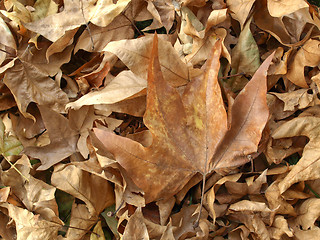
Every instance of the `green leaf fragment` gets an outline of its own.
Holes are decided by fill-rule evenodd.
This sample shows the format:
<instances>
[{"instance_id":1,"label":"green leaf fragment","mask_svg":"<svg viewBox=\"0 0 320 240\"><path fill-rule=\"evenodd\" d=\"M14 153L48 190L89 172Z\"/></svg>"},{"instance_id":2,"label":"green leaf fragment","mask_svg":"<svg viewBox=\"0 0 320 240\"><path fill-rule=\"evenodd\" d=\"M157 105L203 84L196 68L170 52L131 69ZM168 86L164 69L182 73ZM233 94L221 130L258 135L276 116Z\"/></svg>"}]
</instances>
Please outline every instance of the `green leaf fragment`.
<instances>
[{"instance_id":1,"label":"green leaf fragment","mask_svg":"<svg viewBox=\"0 0 320 240\"><path fill-rule=\"evenodd\" d=\"M0 154L6 157L8 156L17 155L23 150L23 147L21 143L16 137L12 136L7 136L5 133L5 126L3 123L2 119L0 119Z\"/></svg>"},{"instance_id":2,"label":"green leaf fragment","mask_svg":"<svg viewBox=\"0 0 320 240\"><path fill-rule=\"evenodd\" d=\"M118 226L118 221L115 216L110 216L110 213L113 213L115 210L115 205L113 205L108 207L100 214L105 218L105 219L108 226L113 233L116 237L120 237L117 230Z\"/></svg>"}]
</instances>

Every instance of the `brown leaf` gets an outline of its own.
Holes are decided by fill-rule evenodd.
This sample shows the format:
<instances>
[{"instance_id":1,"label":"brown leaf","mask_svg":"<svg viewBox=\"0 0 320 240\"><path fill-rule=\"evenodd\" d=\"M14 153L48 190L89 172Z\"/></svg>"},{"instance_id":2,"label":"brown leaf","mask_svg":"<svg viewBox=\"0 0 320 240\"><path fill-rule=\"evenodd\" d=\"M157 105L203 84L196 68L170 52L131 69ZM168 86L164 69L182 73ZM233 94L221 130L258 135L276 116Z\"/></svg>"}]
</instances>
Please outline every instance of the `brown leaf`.
<instances>
[{"instance_id":1,"label":"brown leaf","mask_svg":"<svg viewBox=\"0 0 320 240\"><path fill-rule=\"evenodd\" d=\"M26 117L33 117L25 111L30 102L34 102L42 105L46 105L59 112L63 110L65 105L68 101L68 97L66 95L49 76L38 69L33 65L27 62L19 60L15 60L15 65L11 68L5 73L4 82L12 92L16 100L18 106L21 112Z\"/></svg>"},{"instance_id":2,"label":"brown leaf","mask_svg":"<svg viewBox=\"0 0 320 240\"><path fill-rule=\"evenodd\" d=\"M15 165L23 175L19 174L15 169L11 167L10 169L1 173L1 180L6 186L10 186L13 194L23 203L27 210L36 214L40 214L42 218L52 222L62 224L58 216L58 207L55 199L55 195L56 188L38 179L37 179L30 175L31 166L29 158L24 154L15 164ZM29 180L30 181L26 181L25 177Z\"/></svg>"},{"instance_id":3,"label":"brown leaf","mask_svg":"<svg viewBox=\"0 0 320 240\"><path fill-rule=\"evenodd\" d=\"M102 104L106 104L110 105L122 101L140 96L137 94L146 95L142 91L145 89L147 84L145 80L139 77L130 71L123 71L117 75L106 87L99 91L90 92L77 100L77 101L67 104L67 108L79 109L83 106L87 105ZM104 108L106 109L106 105Z\"/></svg>"},{"instance_id":4,"label":"brown leaf","mask_svg":"<svg viewBox=\"0 0 320 240\"><path fill-rule=\"evenodd\" d=\"M101 52L106 46L109 42L114 41L118 41L124 39L129 39L133 38L134 34L133 26L129 20L123 15L118 15L107 27L99 27L93 24L89 24L90 30L90 34L88 31L84 31L79 38L77 43L75 47L75 51L76 53L79 49L83 49L89 51ZM91 36L93 40L92 44ZM94 45L94 49L92 48Z\"/></svg>"},{"instance_id":5,"label":"brown leaf","mask_svg":"<svg viewBox=\"0 0 320 240\"><path fill-rule=\"evenodd\" d=\"M46 240L50 240L57 239L58 235L58 231L62 225L52 222L45 220L38 215L36 215L26 209L21 208L10 204L1 204L1 206L8 209L8 215L12 218L15 223L17 231L17 239L23 239Z\"/></svg>"},{"instance_id":6,"label":"brown leaf","mask_svg":"<svg viewBox=\"0 0 320 240\"><path fill-rule=\"evenodd\" d=\"M264 63L247 86L239 95L234 105L232 128L227 132L227 119L217 79L221 49L221 43L217 42L212 52L211 58L207 60L205 73L201 76L194 79L186 88L181 100L179 94L163 80L157 56L157 39L155 38L151 61L149 69L147 110L144 116L145 123L153 135L153 143L148 149L138 143L128 139L117 136L99 129L94 129L95 134L108 150L114 155L116 159L126 170L137 185L145 191L146 203L163 198L167 198L178 192L197 171L204 175L214 169L240 165L248 161L246 155L255 152L268 116L268 109L266 103L266 85L265 78L267 69L272 59L272 55ZM216 147L224 136L223 143L216 152Z\"/></svg>"},{"instance_id":7,"label":"brown leaf","mask_svg":"<svg viewBox=\"0 0 320 240\"><path fill-rule=\"evenodd\" d=\"M285 233L288 237L293 237L294 235L293 230L289 228L287 220L281 215L276 215L272 225L268 230L271 238L278 240L283 239L282 237Z\"/></svg>"},{"instance_id":8,"label":"brown leaf","mask_svg":"<svg viewBox=\"0 0 320 240\"><path fill-rule=\"evenodd\" d=\"M304 88L308 88L308 85L305 78L304 73L304 68L307 66L313 67L317 66L320 62L320 58L319 56L320 50L319 41L317 40L309 39L299 50L295 56L293 61L290 66L289 66L287 75L286 75L290 81L299 86Z\"/></svg>"},{"instance_id":9,"label":"brown leaf","mask_svg":"<svg viewBox=\"0 0 320 240\"><path fill-rule=\"evenodd\" d=\"M49 134L50 140L50 144L45 146L37 147L38 146L28 147L24 150L27 155L37 158L41 161L42 165L37 170L45 170L49 168L55 164L61 161L72 154L76 152L76 145L79 137L77 132L69 126L69 121L65 117L58 113L44 106L38 106L45 126Z\"/></svg>"},{"instance_id":10,"label":"brown leaf","mask_svg":"<svg viewBox=\"0 0 320 240\"><path fill-rule=\"evenodd\" d=\"M137 208L135 212L129 219L126 227L122 237L123 239L142 240L147 240L149 239L149 235L145 224L144 222L144 218L142 213L141 208Z\"/></svg>"},{"instance_id":11,"label":"brown leaf","mask_svg":"<svg viewBox=\"0 0 320 240\"><path fill-rule=\"evenodd\" d=\"M147 36L136 39L115 41L108 44L103 50L114 54L135 74L143 79L147 79L148 71L148 67L150 60L150 52L152 48L152 36ZM161 37L159 40L159 47L161 50L159 53L159 58L161 69L165 79L168 79L169 83L173 86L180 86L186 84L189 80L188 72L188 68L186 64L182 62L180 58L170 43Z\"/></svg>"},{"instance_id":12,"label":"brown leaf","mask_svg":"<svg viewBox=\"0 0 320 240\"><path fill-rule=\"evenodd\" d=\"M319 139L319 123L320 117L305 116L301 116L293 119L281 125L272 135L273 138L276 139L292 137L297 136L307 136L310 140L304 148L302 156L298 163L294 165L292 169L288 174L283 181L279 183L280 192L282 193L286 191L291 185L297 182L302 181L317 179L319 178L319 171L315 170L319 168Z\"/></svg>"},{"instance_id":13,"label":"brown leaf","mask_svg":"<svg viewBox=\"0 0 320 240\"><path fill-rule=\"evenodd\" d=\"M121 12L127 5L131 1L127 0L123 0L119 1L115 4L111 1L107 0L91 1L74 1L70 0L64 2L64 8L61 12L54 14L48 16L37 21L32 22L23 24L25 27L30 30L40 34L48 39L53 42L57 41L61 37L65 34L66 31L75 29L83 25L88 21L90 21L94 24L102 27L106 27Z\"/></svg>"},{"instance_id":14,"label":"brown leaf","mask_svg":"<svg viewBox=\"0 0 320 240\"><path fill-rule=\"evenodd\" d=\"M231 12L231 16L238 21L239 21L241 28L243 28L243 26L248 16L253 4L254 4L255 0L249 0L245 1L241 0L227 0L227 5Z\"/></svg>"},{"instance_id":15,"label":"brown leaf","mask_svg":"<svg viewBox=\"0 0 320 240\"><path fill-rule=\"evenodd\" d=\"M61 165L56 166L51 178L52 184L61 190L66 192L85 202L91 216L98 216L106 207L111 205L114 203L114 199L113 190L109 182L102 178L93 174L91 174L78 168L74 165Z\"/></svg>"},{"instance_id":16,"label":"brown leaf","mask_svg":"<svg viewBox=\"0 0 320 240\"><path fill-rule=\"evenodd\" d=\"M274 53L265 60L256 72L251 80L239 94L232 105L232 120L230 130L225 135L212 159L213 159L212 168L217 169L226 168L243 164L249 161L247 156L257 151L257 147L261 137L262 131L268 119L269 113L266 101L266 93L267 89L266 82L267 70L272 60Z\"/></svg>"},{"instance_id":17,"label":"brown leaf","mask_svg":"<svg viewBox=\"0 0 320 240\"><path fill-rule=\"evenodd\" d=\"M129 173L137 185L145 191L146 195L146 201L149 202L161 198L167 198L171 196L182 188L194 174L192 169L197 169L204 174L208 171L207 168L209 157L205 154L213 154L215 146L226 130L226 116L217 79L217 74L219 66L218 60L220 55L220 49L214 49L212 57L208 62L208 70L205 75L196 79L187 88L182 102L178 94L175 89L166 84L161 75L159 62L157 56L157 41L155 40L152 60L150 64L148 82L149 80L147 111L144 116L145 122L154 136L152 147L146 148L134 141L116 136L98 129L94 130L98 138L103 142L107 149L115 155L117 160ZM220 123L225 124L220 128L213 128L208 132L206 126ZM162 159L169 153L171 155L164 165ZM127 146L121 151L116 151L121 146ZM154 179L154 175L158 175L158 180ZM191 141L189 146L184 143ZM216 111L210 111L210 109L216 109ZM192 114L187 116L186 112ZM183 104L187 104L185 109ZM144 167L140 167L143 162ZM199 161L195 162L196 157ZM167 94L172 97L167 97ZM187 123L188 128L185 127Z\"/></svg>"},{"instance_id":18,"label":"brown leaf","mask_svg":"<svg viewBox=\"0 0 320 240\"><path fill-rule=\"evenodd\" d=\"M268 2L267 0L268 6L268 11L269 11L271 16L274 17L281 17L284 15L288 15L300 9L304 8L308 8L310 6L303 0L296 0L292 1L282 0L279 1L275 0L269 0Z\"/></svg>"}]
</instances>

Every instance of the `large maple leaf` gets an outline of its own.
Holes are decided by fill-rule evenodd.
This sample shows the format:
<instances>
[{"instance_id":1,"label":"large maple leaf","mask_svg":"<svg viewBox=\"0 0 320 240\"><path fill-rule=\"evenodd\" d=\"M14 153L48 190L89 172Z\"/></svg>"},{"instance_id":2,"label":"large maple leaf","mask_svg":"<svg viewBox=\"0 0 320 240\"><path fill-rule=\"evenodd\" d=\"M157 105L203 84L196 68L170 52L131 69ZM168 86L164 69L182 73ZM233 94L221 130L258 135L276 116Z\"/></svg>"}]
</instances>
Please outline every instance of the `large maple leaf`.
<instances>
[{"instance_id":1,"label":"large maple leaf","mask_svg":"<svg viewBox=\"0 0 320 240\"><path fill-rule=\"evenodd\" d=\"M112 154L133 180L145 193L146 203L171 197L178 192L197 172L205 177L208 173L218 169L239 166L249 161L247 156L257 151L257 147L263 130L268 118L268 108L266 102L266 75L273 56L269 57L260 67L251 80L236 98L232 108L232 122L229 130L227 126L227 116L218 82L219 60L221 52L221 42L217 41L212 50L210 58L206 62L203 75L194 78L187 86L181 97L174 87L171 87L162 75L158 58L158 47L157 38L155 35L148 74L147 109L144 116L144 121L153 136L153 144L149 147L144 147L139 143L103 130L95 128L94 132L97 137Z\"/></svg>"}]
</instances>

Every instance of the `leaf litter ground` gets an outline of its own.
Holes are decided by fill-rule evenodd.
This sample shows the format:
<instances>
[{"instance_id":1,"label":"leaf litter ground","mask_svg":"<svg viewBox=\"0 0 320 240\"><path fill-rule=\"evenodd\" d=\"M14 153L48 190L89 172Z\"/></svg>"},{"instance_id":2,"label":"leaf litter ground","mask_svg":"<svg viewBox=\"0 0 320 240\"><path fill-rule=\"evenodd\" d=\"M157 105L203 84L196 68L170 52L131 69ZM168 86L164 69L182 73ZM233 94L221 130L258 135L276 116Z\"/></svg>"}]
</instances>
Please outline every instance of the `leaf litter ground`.
<instances>
[{"instance_id":1,"label":"leaf litter ground","mask_svg":"<svg viewBox=\"0 0 320 240\"><path fill-rule=\"evenodd\" d=\"M231 1L176 1L118 0L36 1L22 2L8 0L1 6L0 29L0 71L2 77L0 83L0 145L1 157L0 180L0 236L4 239L185 239L317 239L320 232L319 223L319 131L319 62L320 20L317 7L303 0Z\"/></svg>"}]
</instances>

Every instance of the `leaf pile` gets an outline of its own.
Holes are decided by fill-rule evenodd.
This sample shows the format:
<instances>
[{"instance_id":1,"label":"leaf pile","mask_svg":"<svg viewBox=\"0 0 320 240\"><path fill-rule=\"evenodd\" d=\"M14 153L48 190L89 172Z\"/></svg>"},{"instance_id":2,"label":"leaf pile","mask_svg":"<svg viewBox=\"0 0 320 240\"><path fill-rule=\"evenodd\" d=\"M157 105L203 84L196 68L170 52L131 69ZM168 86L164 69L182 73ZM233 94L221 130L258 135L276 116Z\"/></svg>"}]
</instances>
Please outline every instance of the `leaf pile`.
<instances>
[{"instance_id":1,"label":"leaf pile","mask_svg":"<svg viewBox=\"0 0 320 240\"><path fill-rule=\"evenodd\" d=\"M0 236L5 240L44 239L72 240L89 239L180 239L317 239L320 232L319 219L320 191L320 68L320 19L317 7L303 0L272 0L260 1L220 0L216 1L196 0L117 0L73 0L57 1L47 0L27 1L5 0L0 8L0 75Z\"/></svg>"}]
</instances>

